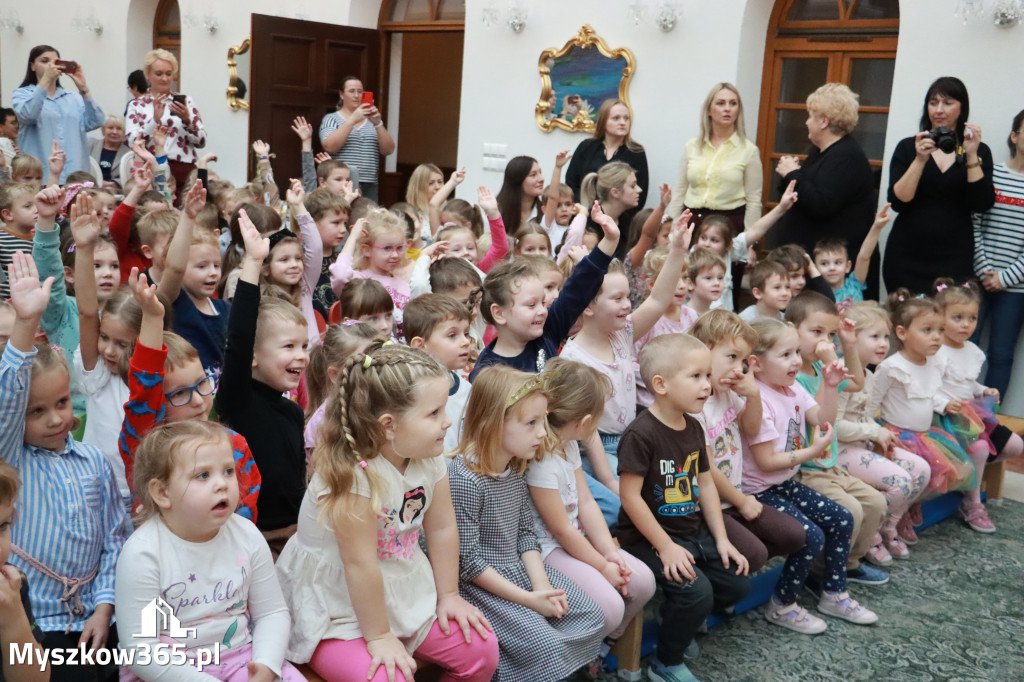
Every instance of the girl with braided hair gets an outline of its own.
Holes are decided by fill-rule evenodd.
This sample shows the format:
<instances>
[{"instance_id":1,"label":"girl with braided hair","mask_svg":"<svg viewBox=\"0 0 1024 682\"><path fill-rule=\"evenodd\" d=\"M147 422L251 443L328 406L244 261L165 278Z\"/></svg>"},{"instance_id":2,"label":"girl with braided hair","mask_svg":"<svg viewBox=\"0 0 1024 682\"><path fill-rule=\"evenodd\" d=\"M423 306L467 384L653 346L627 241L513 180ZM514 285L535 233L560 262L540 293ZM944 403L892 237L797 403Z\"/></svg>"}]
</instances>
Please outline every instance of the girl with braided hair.
<instances>
[{"instance_id":1,"label":"girl with braided hair","mask_svg":"<svg viewBox=\"0 0 1024 682\"><path fill-rule=\"evenodd\" d=\"M301 505L297 533L287 542L276 568L294 620L286 658L306 664L328 682L409 681L417 668L412 655L446 669L442 680L488 681L498 662L498 642L482 613L458 596L459 538L446 469L441 456L445 432L452 423L444 411L450 385L449 371L424 351L375 340L365 351L350 354L329 396L312 459L313 474ZM424 533L430 553L429 561L418 541Z\"/></svg>"}]
</instances>

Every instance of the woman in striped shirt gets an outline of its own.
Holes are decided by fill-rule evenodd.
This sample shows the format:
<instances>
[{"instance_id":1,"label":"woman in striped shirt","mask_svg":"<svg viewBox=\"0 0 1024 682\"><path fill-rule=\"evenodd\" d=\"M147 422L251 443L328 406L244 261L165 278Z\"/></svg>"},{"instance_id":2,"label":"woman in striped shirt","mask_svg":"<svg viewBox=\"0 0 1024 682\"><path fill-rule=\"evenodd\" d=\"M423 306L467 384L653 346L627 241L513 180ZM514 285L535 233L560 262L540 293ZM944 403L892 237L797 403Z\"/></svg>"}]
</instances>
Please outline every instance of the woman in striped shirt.
<instances>
[{"instance_id":1,"label":"woman in striped shirt","mask_svg":"<svg viewBox=\"0 0 1024 682\"><path fill-rule=\"evenodd\" d=\"M378 181L379 157L394 153L395 143L381 119L381 114L373 103L363 103L363 85L360 79L354 76L348 76L343 79L338 111L323 118L319 133L323 149L335 159L358 169L359 186L362 196L378 201Z\"/></svg>"},{"instance_id":2,"label":"woman in striped shirt","mask_svg":"<svg viewBox=\"0 0 1024 682\"><path fill-rule=\"evenodd\" d=\"M990 339L987 352L988 368L985 384L1000 391L1000 395L1005 395L1010 380L1015 348L1024 320L1024 109L1014 117L1008 141L1011 157L1007 162L994 167L995 205L976 220L974 265L986 291L982 321L978 326L978 335L985 321L991 321Z\"/></svg>"}]
</instances>

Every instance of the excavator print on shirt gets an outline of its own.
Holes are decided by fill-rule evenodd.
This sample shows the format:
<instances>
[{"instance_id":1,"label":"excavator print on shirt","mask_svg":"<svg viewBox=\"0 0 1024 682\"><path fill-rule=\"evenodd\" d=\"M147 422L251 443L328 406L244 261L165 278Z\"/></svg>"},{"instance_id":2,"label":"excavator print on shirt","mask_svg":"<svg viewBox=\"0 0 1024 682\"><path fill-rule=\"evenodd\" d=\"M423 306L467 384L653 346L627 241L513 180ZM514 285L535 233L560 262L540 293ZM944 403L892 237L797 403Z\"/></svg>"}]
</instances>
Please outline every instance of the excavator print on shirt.
<instances>
[{"instance_id":1,"label":"excavator print on shirt","mask_svg":"<svg viewBox=\"0 0 1024 682\"><path fill-rule=\"evenodd\" d=\"M661 459L660 464L660 472L665 478L665 486L657 485L653 488L656 499L664 500L665 504L659 507L658 514L664 516L686 516L698 510L699 492L699 485L697 481L699 452L695 451L687 456L682 466L677 465L675 460L669 460Z\"/></svg>"}]
</instances>

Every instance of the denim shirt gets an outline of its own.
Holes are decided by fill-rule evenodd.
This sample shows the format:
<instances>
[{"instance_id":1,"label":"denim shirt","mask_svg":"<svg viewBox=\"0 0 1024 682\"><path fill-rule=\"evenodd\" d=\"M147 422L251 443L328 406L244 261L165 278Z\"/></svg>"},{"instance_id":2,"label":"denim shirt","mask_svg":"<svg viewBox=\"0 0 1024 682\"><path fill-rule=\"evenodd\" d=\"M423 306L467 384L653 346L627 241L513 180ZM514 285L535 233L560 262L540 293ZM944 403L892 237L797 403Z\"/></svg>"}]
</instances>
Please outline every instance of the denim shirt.
<instances>
[{"instance_id":1,"label":"denim shirt","mask_svg":"<svg viewBox=\"0 0 1024 682\"><path fill-rule=\"evenodd\" d=\"M88 147L86 132L100 128L105 122L105 114L93 98L85 99L77 93L70 92L58 86L52 98L39 85L30 85L16 89L12 96L12 104L19 121L18 145L22 152L33 156L40 160L45 168L52 151L52 141L56 139L67 157L59 182L63 185L69 173L80 170L90 171Z\"/></svg>"}]
</instances>

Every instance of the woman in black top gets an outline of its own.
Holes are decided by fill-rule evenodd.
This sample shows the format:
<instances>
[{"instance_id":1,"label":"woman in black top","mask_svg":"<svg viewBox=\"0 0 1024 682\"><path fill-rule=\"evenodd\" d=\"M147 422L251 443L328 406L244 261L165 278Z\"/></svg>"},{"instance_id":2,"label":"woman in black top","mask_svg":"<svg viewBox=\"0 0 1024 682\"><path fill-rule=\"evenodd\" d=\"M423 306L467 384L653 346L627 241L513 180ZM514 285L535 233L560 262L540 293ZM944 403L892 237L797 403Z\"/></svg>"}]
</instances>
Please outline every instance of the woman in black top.
<instances>
[{"instance_id":1,"label":"woman in black top","mask_svg":"<svg viewBox=\"0 0 1024 682\"><path fill-rule=\"evenodd\" d=\"M863 149L850 136L858 121L858 96L846 86L838 83L826 83L807 97L808 117L806 123L809 138L813 147L802 164L795 156L782 156L776 167L782 189L795 179L799 200L779 221L773 231L775 245L797 243L810 254L819 240L826 238L840 238L846 241L849 260L856 260L861 245L873 221L877 201L872 170ZM877 294L878 257L875 253L867 278L865 298L875 298Z\"/></svg>"},{"instance_id":2,"label":"woman in black top","mask_svg":"<svg viewBox=\"0 0 1024 682\"><path fill-rule=\"evenodd\" d=\"M914 292L928 292L937 277L948 276L958 281L972 277L973 235L972 213L988 211L995 203L992 151L981 141L981 130L976 124L966 123L969 115L969 100L965 85L956 77L942 77L933 82L926 94L919 133L898 143L890 163L890 183L887 197L898 214L888 240L883 267L883 276L888 291L904 286ZM956 148L946 153L938 148L927 132L941 126L954 131Z\"/></svg>"},{"instance_id":3,"label":"woman in black top","mask_svg":"<svg viewBox=\"0 0 1024 682\"><path fill-rule=\"evenodd\" d=\"M619 224L628 226L633 215L644 207L649 183L649 173L647 159L643 146L633 140L631 136L631 113L627 104L617 98L604 101L599 111L593 136L581 142L573 154L566 173L565 183L572 188L576 202L581 200L580 190L584 178L591 172L596 172L609 161L620 161L626 163L635 171L641 191L638 205L620 218ZM628 240L624 238L621 243L625 244Z\"/></svg>"}]
</instances>

